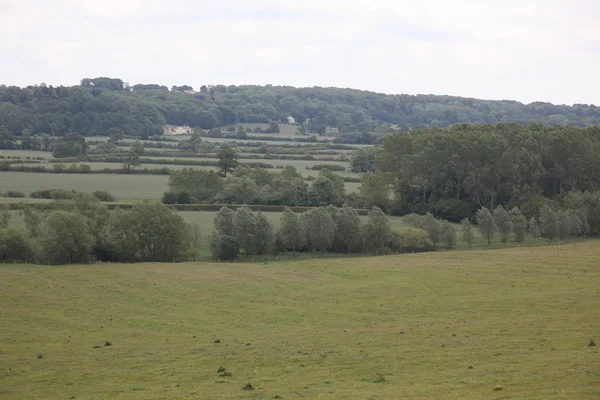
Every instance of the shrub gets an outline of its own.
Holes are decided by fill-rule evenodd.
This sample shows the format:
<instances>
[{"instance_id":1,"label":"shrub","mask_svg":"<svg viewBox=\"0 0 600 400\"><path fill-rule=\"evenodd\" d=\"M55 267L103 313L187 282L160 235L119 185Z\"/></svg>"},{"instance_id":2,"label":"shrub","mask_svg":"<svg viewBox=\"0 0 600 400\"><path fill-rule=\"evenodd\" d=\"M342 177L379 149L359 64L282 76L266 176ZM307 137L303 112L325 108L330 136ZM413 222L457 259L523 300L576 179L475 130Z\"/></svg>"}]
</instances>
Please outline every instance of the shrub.
<instances>
[{"instance_id":1,"label":"shrub","mask_svg":"<svg viewBox=\"0 0 600 400\"><path fill-rule=\"evenodd\" d=\"M433 243L427 231L418 228L406 226L408 227L403 227L397 228L392 231L390 247L394 250L404 252L417 252L430 251L434 249Z\"/></svg>"},{"instance_id":2,"label":"shrub","mask_svg":"<svg viewBox=\"0 0 600 400\"><path fill-rule=\"evenodd\" d=\"M317 164L311 167L312 170L322 170L326 169L332 171L337 171L342 172L346 170L346 168L342 166L334 164Z\"/></svg>"},{"instance_id":3,"label":"shrub","mask_svg":"<svg viewBox=\"0 0 600 400\"><path fill-rule=\"evenodd\" d=\"M22 198L26 197L25 193L23 192L10 190L5 192L1 195L4 197L17 198Z\"/></svg>"},{"instance_id":4,"label":"shrub","mask_svg":"<svg viewBox=\"0 0 600 400\"><path fill-rule=\"evenodd\" d=\"M19 261L28 261L32 253L32 250L29 243L25 237L22 231L12 228L0 229L0 261L4 262Z\"/></svg>"},{"instance_id":5,"label":"shrub","mask_svg":"<svg viewBox=\"0 0 600 400\"><path fill-rule=\"evenodd\" d=\"M240 247L240 243L235 237L227 235L223 235L213 234L210 240L210 248L214 258L218 260L228 260L237 259L239 255Z\"/></svg>"},{"instance_id":6,"label":"shrub","mask_svg":"<svg viewBox=\"0 0 600 400\"><path fill-rule=\"evenodd\" d=\"M31 198L49 199L60 200L66 200L73 199L77 194L77 192L73 190L69 191L70 190L54 189L45 189L39 190L29 193Z\"/></svg>"},{"instance_id":7,"label":"shrub","mask_svg":"<svg viewBox=\"0 0 600 400\"><path fill-rule=\"evenodd\" d=\"M163 194L162 200L161 198L162 203L167 204L192 204L193 201L189 193L185 191L168 191Z\"/></svg>"},{"instance_id":8,"label":"shrub","mask_svg":"<svg viewBox=\"0 0 600 400\"><path fill-rule=\"evenodd\" d=\"M110 193L106 191L99 190L95 190L92 194L95 198L101 201L108 202L112 202L116 201L116 198Z\"/></svg>"}]
</instances>

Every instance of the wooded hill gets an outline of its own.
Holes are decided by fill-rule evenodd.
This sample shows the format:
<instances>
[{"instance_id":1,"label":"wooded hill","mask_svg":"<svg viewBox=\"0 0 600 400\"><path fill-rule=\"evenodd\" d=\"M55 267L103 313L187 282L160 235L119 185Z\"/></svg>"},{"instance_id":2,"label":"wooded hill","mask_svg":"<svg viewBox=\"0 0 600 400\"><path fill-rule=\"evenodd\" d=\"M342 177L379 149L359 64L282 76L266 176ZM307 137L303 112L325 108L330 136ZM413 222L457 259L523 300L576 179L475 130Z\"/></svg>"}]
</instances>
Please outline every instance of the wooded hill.
<instances>
[{"instance_id":1,"label":"wooded hill","mask_svg":"<svg viewBox=\"0 0 600 400\"><path fill-rule=\"evenodd\" d=\"M119 79L96 78L82 80L80 85L68 87L52 87L44 84L22 88L11 86L0 86L0 126L4 126L15 136L46 133L60 136L70 132L78 132L88 136L121 133L144 137L162 133L162 125L188 125L206 130L241 123L267 123L271 121L286 122L288 117L292 117L310 133L324 133L327 127L337 128L342 136L347 135L350 142L374 142L385 133L434 126L444 127L463 122L472 123L487 123L516 122L522 124L537 123L548 125L586 126L600 124L600 108L593 105L555 105L540 102L525 104L514 101L493 101L447 96L423 95L388 95L350 89L328 88L297 88L285 86L203 86L195 90L190 86L168 87L153 84L129 86ZM369 133L374 135L350 135L356 132Z\"/></svg>"}]
</instances>

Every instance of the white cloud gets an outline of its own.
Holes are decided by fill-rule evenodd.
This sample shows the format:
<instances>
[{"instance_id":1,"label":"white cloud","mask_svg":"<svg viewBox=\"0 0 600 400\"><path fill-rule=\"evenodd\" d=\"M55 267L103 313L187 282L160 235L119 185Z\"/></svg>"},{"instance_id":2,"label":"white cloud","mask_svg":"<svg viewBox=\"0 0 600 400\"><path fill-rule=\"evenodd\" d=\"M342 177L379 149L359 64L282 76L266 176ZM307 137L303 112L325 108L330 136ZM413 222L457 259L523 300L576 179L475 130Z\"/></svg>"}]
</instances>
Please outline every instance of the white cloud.
<instances>
[{"instance_id":1,"label":"white cloud","mask_svg":"<svg viewBox=\"0 0 600 400\"><path fill-rule=\"evenodd\" d=\"M594 77L600 61L600 5L594 0L563 1L559 0L428 0L418 1L382 0L306 0L224 1L156 0L0 0L0 74L4 79L0 83L24 85L43 82L50 84L73 84L84 77L115 76L131 83L190 84L196 87L206 83L241 84L280 84L300 86L339 86L394 93L433 93L496 99L515 99L526 102L539 100L560 103L600 103L600 83Z\"/></svg>"}]
</instances>

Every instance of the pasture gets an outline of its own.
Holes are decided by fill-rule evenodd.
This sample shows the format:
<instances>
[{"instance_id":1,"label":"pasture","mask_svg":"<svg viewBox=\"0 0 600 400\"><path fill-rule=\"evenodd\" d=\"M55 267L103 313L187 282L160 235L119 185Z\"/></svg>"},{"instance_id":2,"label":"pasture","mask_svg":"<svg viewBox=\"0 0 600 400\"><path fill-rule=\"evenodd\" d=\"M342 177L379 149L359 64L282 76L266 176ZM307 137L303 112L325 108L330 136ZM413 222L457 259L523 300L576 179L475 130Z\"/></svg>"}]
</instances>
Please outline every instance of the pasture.
<instances>
[{"instance_id":1,"label":"pasture","mask_svg":"<svg viewBox=\"0 0 600 400\"><path fill-rule=\"evenodd\" d=\"M159 200L167 189L168 175L131 175L109 174L69 174L17 172L1 172L0 177L0 186L3 191L14 190L24 192L28 194L38 189L57 189L74 190L91 193L95 190L107 190L120 201L147 199ZM13 199L17 201L22 201L27 199Z\"/></svg>"},{"instance_id":2,"label":"pasture","mask_svg":"<svg viewBox=\"0 0 600 400\"><path fill-rule=\"evenodd\" d=\"M0 335L0 397L4 399L45 399L49 398L174 399L315 399L487 399L596 399L600 394L599 347L589 347L590 340L600 338L599 300L600 242L588 242L565 246L465 252L449 252L352 259L330 259L262 264L191 263L177 264L112 264L54 267L23 265L0 265L0 316L4 325ZM241 390L249 384L254 390Z\"/></svg>"}]
</instances>

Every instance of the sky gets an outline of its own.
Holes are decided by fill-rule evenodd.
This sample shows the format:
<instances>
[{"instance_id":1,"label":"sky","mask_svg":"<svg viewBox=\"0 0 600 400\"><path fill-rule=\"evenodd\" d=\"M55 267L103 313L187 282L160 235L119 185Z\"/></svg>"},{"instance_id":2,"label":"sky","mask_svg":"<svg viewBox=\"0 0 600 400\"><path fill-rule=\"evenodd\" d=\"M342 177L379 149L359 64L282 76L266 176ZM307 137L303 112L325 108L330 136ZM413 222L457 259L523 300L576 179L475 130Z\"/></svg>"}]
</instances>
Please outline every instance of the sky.
<instances>
[{"instance_id":1,"label":"sky","mask_svg":"<svg viewBox=\"0 0 600 400\"><path fill-rule=\"evenodd\" d=\"M267 84L303 87L321 86L346 87L385 93L453 95L485 99L551 102L557 104L600 104L600 0L590 0L219 0L0 0L0 84L22 86L43 83L50 85L76 85L82 78L104 76L122 79L130 84L155 83L168 86L188 84L197 89L204 84Z\"/></svg>"}]
</instances>

